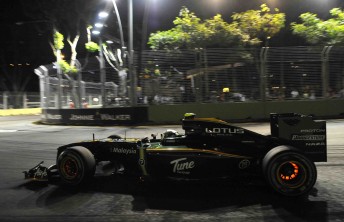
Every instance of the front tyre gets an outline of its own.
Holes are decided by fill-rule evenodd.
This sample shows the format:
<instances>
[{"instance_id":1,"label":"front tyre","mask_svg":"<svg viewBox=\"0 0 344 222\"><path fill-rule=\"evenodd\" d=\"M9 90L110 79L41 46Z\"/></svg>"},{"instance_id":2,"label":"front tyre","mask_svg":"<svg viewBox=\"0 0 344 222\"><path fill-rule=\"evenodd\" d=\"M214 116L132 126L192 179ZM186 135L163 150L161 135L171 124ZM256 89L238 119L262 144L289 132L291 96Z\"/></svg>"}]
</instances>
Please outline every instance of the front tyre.
<instances>
[{"instance_id":1,"label":"front tyre","mask_svg":"<svg viewBox=\"0 0 344 222\"><path fill-rule=\"evenodd\" d=\"M271 187L277 192L285 196L299 196L304 195L310 192L314 185L316 181L317 177L317 171L314 163L308 159L308 158L301 154L291 150L282 152L272 155L267 154L263 161L263 170L266 180Z\"/></svg>"},{"instance_id":2,"label":"front tyre","mask_svg":"<svg viewBox=\"0 0 344 222\"><path fill-rule=\"evenodd\" d=\"M60 154L57 160L57 167L63 184L74 187L85 184L88 180L92 178L95 172L95 159L92 153L87 149L83 147L72 147L68 148Z\"/></svg>"}]
</instances>

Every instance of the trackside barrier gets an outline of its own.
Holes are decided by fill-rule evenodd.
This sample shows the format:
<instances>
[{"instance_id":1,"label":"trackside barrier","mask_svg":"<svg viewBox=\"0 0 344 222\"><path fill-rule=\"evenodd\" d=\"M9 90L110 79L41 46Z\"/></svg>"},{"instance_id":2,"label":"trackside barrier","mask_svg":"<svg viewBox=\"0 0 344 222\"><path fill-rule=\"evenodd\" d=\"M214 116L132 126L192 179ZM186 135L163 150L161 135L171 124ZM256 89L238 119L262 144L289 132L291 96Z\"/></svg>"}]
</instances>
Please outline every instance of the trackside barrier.
<instances>
[{"instance_id":1,"label":"trackside barrier","mask_svg":"<svg viewBox=\"0 0 344 222\"><path fill-rule=\"evenodd\" d=\"M147 107L121 107L119 108L101 108L93 109L95 108L85 109L43 109L42 112L41 122L48 124L55 124L78 125L123 125L140 123L144 123L148 122L148 111Z\"/></svg>"},{"instance_id":2,"label":"trackside barrier","mask_svg":"<svg viewBox=\"0 0 344 222\"><path fill-rule=\"evenodd\" d=\"M227 103L223 104L190 104L162 105L142 107L95 108L85 109L46 109L42 111L42 122L48 124L94 125L115 125L138 124L144 124L151 123L155 124L174 123L179 123L184 114L188 112L196 113L200 117L214 117L230 121L252 121L265 119L269 119L270 113L298 113L306 115L311 115L317 118L344 118L344 100L336 99L338 100L297 101L282 101L260 102Z\"/></svg>"}]
</instances>

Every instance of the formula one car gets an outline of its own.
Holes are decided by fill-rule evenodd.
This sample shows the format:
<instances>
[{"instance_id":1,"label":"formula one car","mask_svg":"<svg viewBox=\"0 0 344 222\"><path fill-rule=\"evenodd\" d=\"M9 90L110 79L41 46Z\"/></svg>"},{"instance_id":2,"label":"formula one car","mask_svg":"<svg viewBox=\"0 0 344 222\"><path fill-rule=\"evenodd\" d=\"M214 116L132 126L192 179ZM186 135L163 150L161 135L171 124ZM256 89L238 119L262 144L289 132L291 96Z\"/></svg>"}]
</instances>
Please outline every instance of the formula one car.
<instances>
[{"instance_id":1,"label":"formula one car","mask_svg":"<svg viewBox=\"0 0 344 222\"><path fill-rule=\"evenodd\" d=\"M194 113L187 113L182 121L182 127L186 134L182 135L170 129L163 133L159 139L153 134L151 138L135 139L124 139L116 135L112 135L105 139L87 141L69 144L58 148L57 157L57 164L48 168L44 167L40 164L25 173L25 177L38 180L49 179L54 175L58 174L62 183L74 187L85 183L94 176L97 165L106 162L111 165L114 173L119 172L143 178L149 177L159 179L166 178L171 179L196 180L222 178L230 178L238 176L259 176L264 177L266 181L277 193L287 196L298 196L306 194L313 188L317 178L317 171L314 162L327 162L326 131L326 121L314 121L311 116L307 116L291 113L270 115L271 135L262 135L214 118L196 118Z\"/></svg>"}]
</instances>

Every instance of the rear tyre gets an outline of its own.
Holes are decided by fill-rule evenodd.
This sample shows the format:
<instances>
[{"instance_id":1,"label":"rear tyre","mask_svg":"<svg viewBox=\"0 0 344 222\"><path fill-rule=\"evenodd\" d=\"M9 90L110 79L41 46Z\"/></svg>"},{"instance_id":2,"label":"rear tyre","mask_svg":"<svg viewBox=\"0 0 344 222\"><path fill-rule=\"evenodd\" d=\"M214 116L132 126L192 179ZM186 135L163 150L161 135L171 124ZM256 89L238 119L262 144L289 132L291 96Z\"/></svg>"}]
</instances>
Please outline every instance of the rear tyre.
<instances>
[{"instance_id":1,"label":"rear tyre","mask_svg":"<svg viewBox=\"0 0 344 222\"><path fill-rule=\"evenodd\" d=\"M73 187L83 185L87 182L94 176L95 170L95 159L92 153L87 149L83 147L72 147L68 148L60 154L57 160L57 167L63 184Z\"/></svg>"},{"instance_id":2,"label":"rear tyre","mask_svg":"<svg viewBox=\"0 0 344 222\"><path fill-rule=\"evenodd\" d=\"M286 149L285 151L276 153L272 149L265 157L263 161L263 170L265 178L268 183L276 192L285 196L300 196L308 194L312 189L316 181L317 177L317 171L314 163L307 158L303 155L295 151Z\"/></svg>"}]
</instances>

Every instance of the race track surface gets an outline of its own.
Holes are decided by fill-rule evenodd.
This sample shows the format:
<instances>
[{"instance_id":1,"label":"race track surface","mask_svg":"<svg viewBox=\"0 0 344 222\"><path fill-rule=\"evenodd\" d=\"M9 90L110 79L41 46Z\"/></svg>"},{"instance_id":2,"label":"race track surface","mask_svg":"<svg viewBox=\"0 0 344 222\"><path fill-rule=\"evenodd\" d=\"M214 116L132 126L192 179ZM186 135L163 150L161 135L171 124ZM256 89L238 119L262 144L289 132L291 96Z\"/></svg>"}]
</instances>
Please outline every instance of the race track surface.
<instances>
[{"instance_id":1,"label":"race track surface","mask_svg":"<svg viewBox=\"0 0 344 222\"><path fill-rule=\"evenodd\" d=\"M344 215L344 120L328 120L327 126L328 146L328 163L317 163L318 179L314 189L307 199L294 199L282 198L274 193L263 183L253 183L249 181L190 183L168 182L152 183L148 186L143 185L134 179L130 179L119 176L97 176L89 186L81 190L69 190L55 184L50 184L25 181L22 171L27 170L37 164L41 159L45 161L44 165L48 166L55 163L57 147L72 142L92 139L92 133L97 138L104 138L112 134L117 134L128 137L143 137L163 132L167 129L175 129L182 132L180 126L151 126L117 127L51 126L33 124L40 116L19 116L15 117L0 117L0 221L8 222L15 221L21 222L30 221L59 221L63 222L78 221L217 221L343 221ZM265 134L269 133L269 123L247 123L240 126Z\"/></svg>"}]
</instances>

